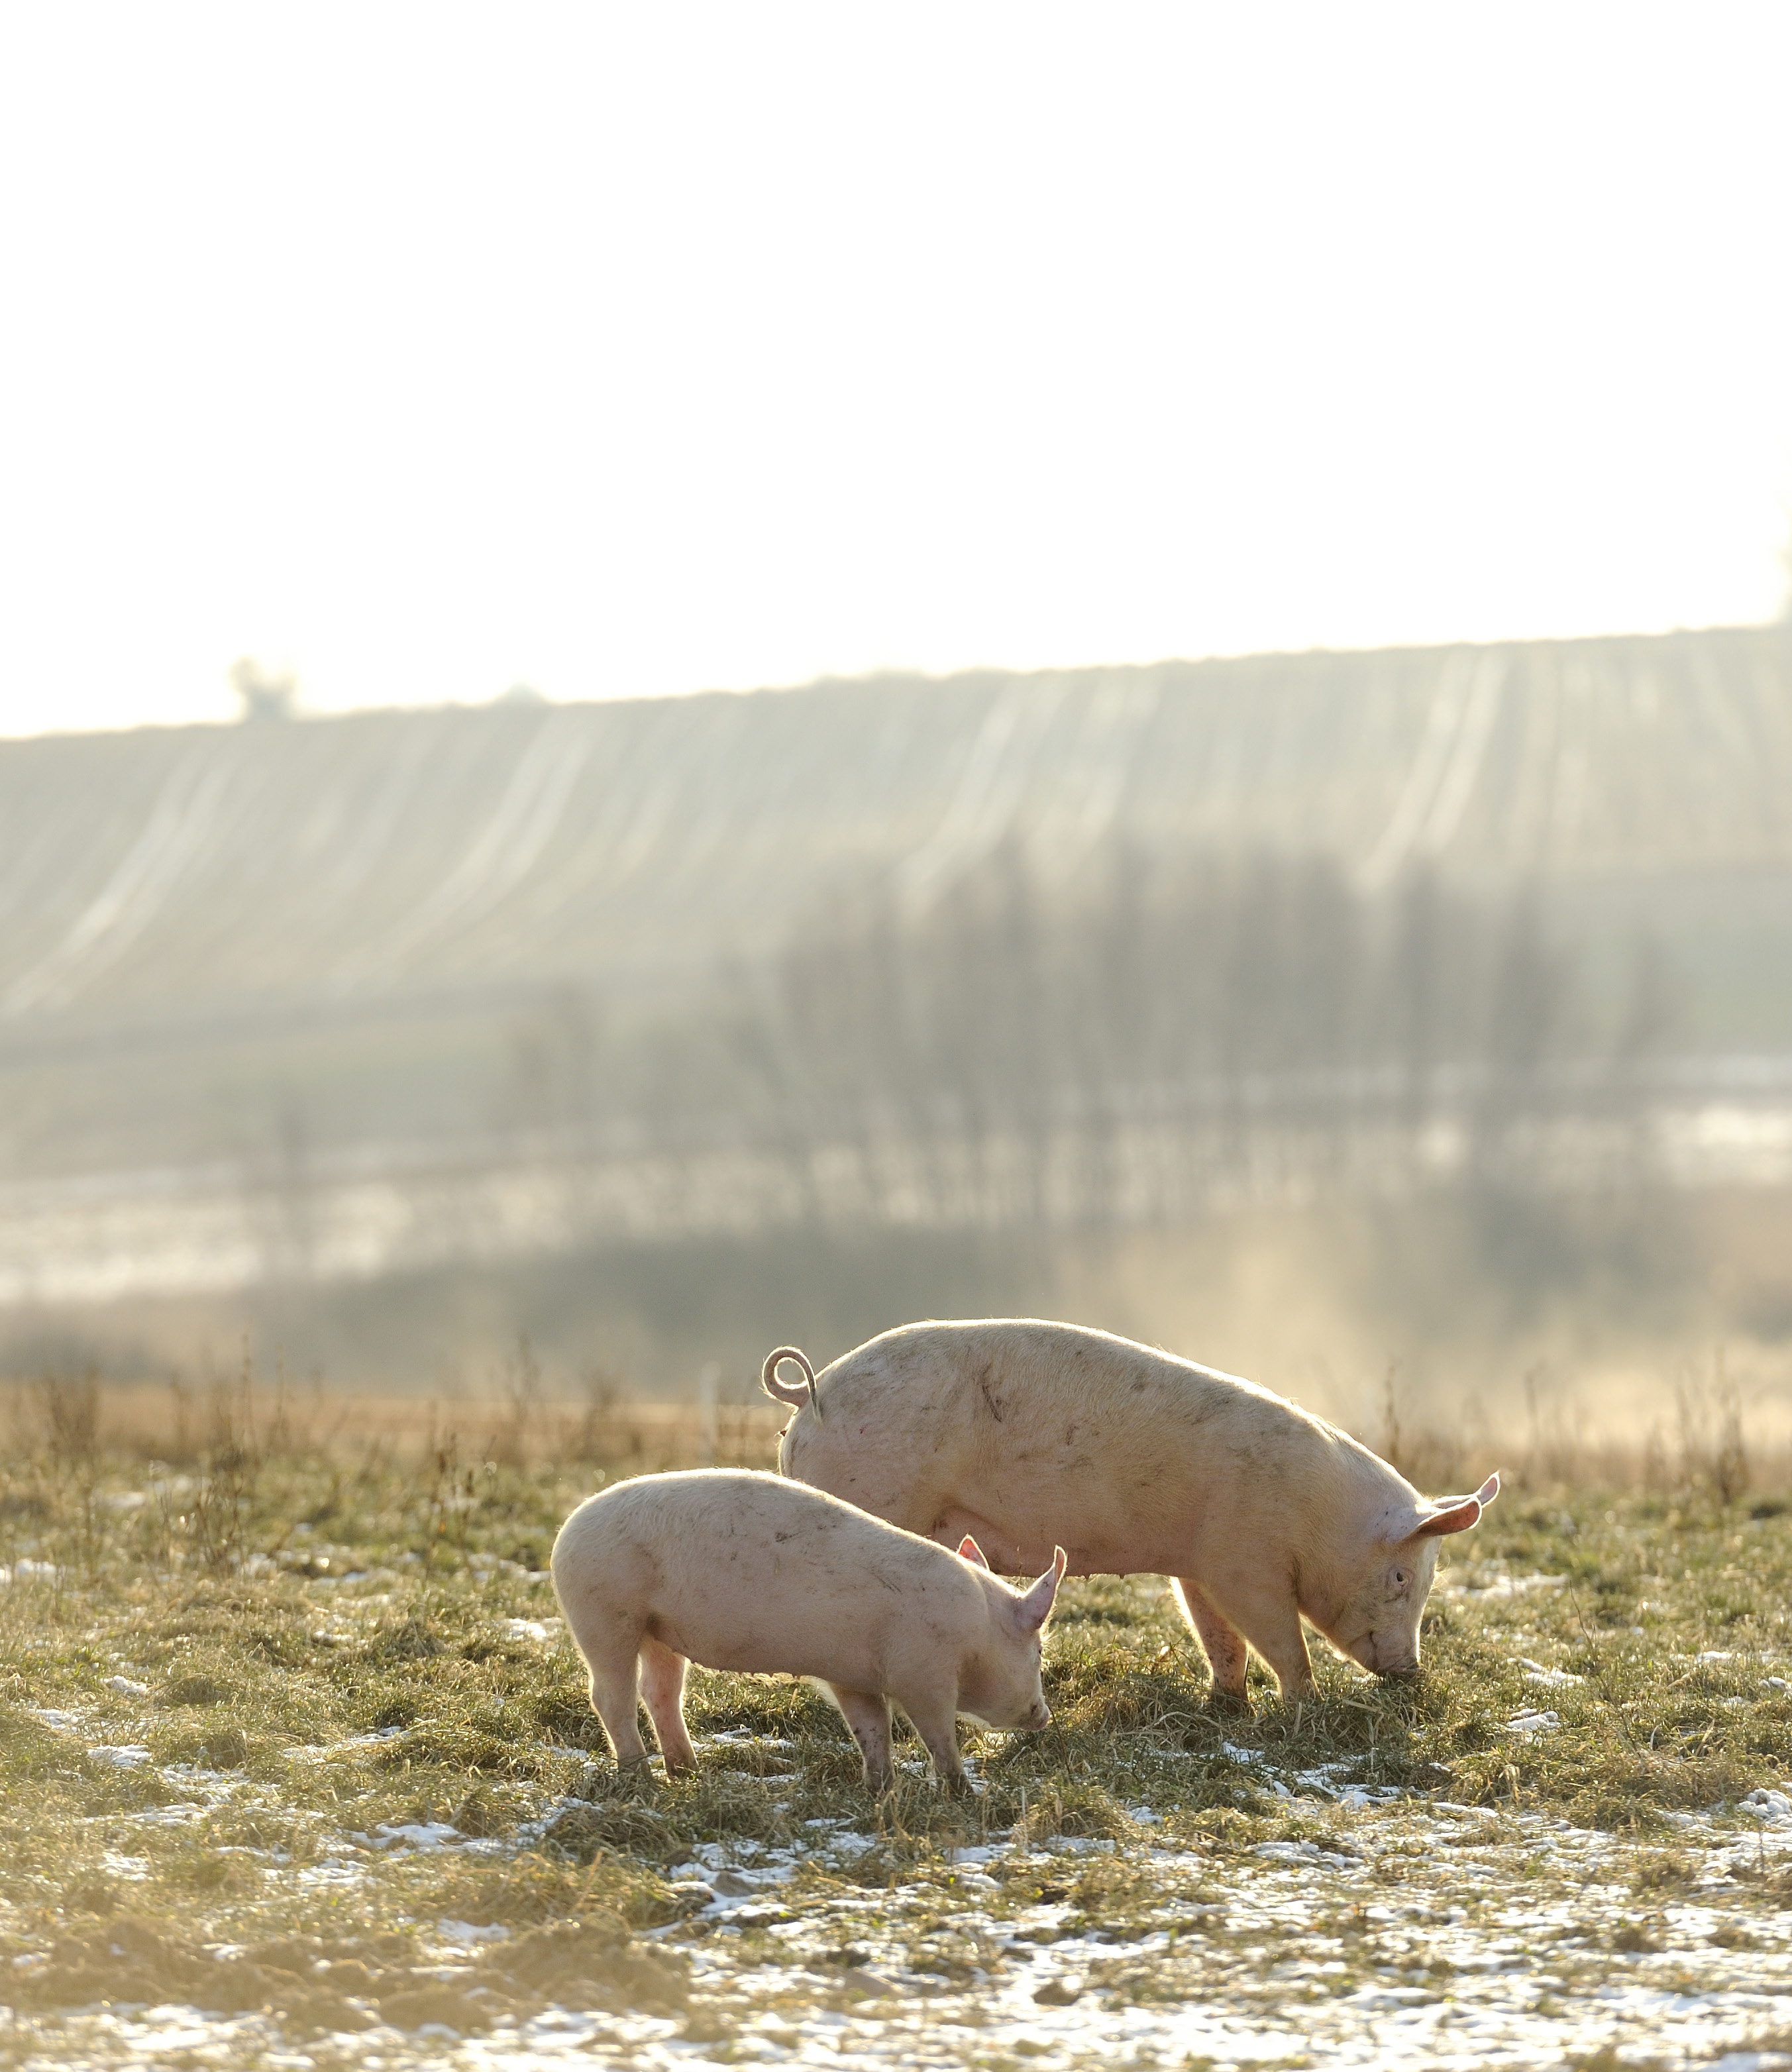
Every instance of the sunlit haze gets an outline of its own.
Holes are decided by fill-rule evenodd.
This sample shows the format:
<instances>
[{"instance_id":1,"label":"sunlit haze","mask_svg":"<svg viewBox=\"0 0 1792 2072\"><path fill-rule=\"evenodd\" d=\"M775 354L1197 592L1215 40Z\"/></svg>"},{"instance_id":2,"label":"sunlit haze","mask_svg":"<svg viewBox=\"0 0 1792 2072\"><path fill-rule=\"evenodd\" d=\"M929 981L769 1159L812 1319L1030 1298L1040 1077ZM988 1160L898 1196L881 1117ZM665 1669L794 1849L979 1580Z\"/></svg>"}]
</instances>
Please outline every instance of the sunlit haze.
<instances>
[{"instance_id":1,"label":"sunlit haze","mask_svg":"<svg viewBox=\"0 0 1792 2072\"><path fill-rule=\"evenodd\" d=\"M295 674L306 708L487 700L520 683L557 701L754 685L895 667L1018 666L1761 621L1782 608L1792 474L1792 298L1785 140L1792 16L1785 8L1412 9L245 6L12 8L1 31L0 733L228 717L236 657Z\"/></svg>"}]
</instances>

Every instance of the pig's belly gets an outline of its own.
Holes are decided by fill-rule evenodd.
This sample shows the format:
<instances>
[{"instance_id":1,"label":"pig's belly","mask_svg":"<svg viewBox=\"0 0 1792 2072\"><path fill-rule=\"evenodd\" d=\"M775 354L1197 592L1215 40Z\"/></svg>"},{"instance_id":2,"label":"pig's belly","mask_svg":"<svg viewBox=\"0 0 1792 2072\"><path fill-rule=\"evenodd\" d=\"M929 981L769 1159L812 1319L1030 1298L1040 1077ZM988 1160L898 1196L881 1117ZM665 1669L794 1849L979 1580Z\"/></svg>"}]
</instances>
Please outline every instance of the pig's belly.
<instances>
[{"instance_id":1,"label":"pig's belly","mask_svg":"<svg viewBox=\"0 0 1792 2072\"><path fill-rule=\"evenodd\" d=\"M846 1637L819 1636L797 1620L767 1620L762 1613L738 1618L706 1618L701 1615L656 1616L647 1627L651 1637L701 1667L718 1671L816 1677L848 1688L881 1688L878 1672L863 1643Z\"/></svg>"},{"instance_id":2,"label":"pig's belly","mask_svg":"<svg viewBox=\"0 0 1792 2072\"><path fill-rule=\"evenodd\" d=\"M1110 1488L1078 1486L1075 1472L1067 1470L1029 1478L1023 1485L997 1490L967 1484L939 1506L927 1536L954 1547L967 1532L975 1539L997 1572L1008 1575L1038 1575L1051 1564L1054 1547L1065 1548L1070 1574L1190 1573L1195 1536L1188 1519L1141 1516L1122 1492Z\"/></svg>"}]
</instances>

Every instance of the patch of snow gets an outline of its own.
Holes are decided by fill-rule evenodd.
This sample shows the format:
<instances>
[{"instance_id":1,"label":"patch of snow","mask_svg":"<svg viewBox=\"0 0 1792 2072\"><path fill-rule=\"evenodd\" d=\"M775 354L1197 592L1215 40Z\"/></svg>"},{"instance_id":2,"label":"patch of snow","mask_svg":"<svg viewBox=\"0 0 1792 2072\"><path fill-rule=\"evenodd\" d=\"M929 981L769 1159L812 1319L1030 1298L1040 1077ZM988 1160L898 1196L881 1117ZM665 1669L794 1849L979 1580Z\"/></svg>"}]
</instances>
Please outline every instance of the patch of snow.
<instances>
[{"instance_id":1,"label":"patch of snow","mask_svg":"<svg viewBox=\"0 0 1792 2072\"><path fill-rule=\"evenodd\" d=\"M405 1725L393 1725L326 1745L296 1744L284 1751L289 1759L323 1760L349 1751L381 1745L400 1737L409 1730Z\"/></svg>"},{"instance_id":2,"label":"patch of snow","mask_svg":"<svg viewBox=\"0 0 1792 2072\"><path fill-rule=\"evenodd\" d=\"M436 1923L437 1933L446 1941L462 1947L471 1947L507 1939L510 1931L503 1925L494 1923L481 1925L454 1919L446 1919Z\"/></svg>"},{"instance_id":3,"label":"patch of snow","mask_svg":"<svg viewBox=\"0 0 1792 2072\"><path fill-rule=\"evenodd\" d=\"M176 1804L149 1807L131 1816L136 1824L154 1827L176 1827L190 1825L205 1818L211 1808L200 1803L180 1803Z\"/></svg>"},{"instance_id":4,"label":"patch of snow","mask_svg":"<svg viewBox=\"0 0 1792 2072\"><path fill-rule=\"evenodd\" d=\"M1325 1863L1328 1864L1355 1866L1357 1858L1338 1852L1325 1850L1310 1840L1297 1841L1269 1841L1256 1844L1251 1853L1272 1861L1292 1864Z\"/></svg>"},{"instance_id":5,"label":"patch of snow","mask_svg":"<svg viewBox=\"0 0 1792 2072\"><path fill-rule=\"evenodd\" d=\"M823 1844L824 1853L833 1858L853 1860L877 1847L876 1838L849 1829L836 1832Z\"/></svg>"},{"instance_id":6,"label":"patch of snow","mask_svg":"<svg viewBox=\"0 0 1792 2072\"><path fill-rule=\"evenodd\" d=\"M400 1823L379 1823L374 1832L378 1839L372 1846L388 1847L404 1842L417 1850L430 1852L462 1840L460 1832L450 1823L435 1822Z\"/></svg>"},{"instance_id":7,"label":"patch of snow","mask_svg":"<svg viewBox=\"0 0 1792 2072\"><path fill-rule=\"evenodd\" d=\"M1527 1709L1515 1715L1506 1723L1507 1731L1520 1734L1546 1733L1558 1730L1561 1724L1559 1716L1553 1711L1532 1710Z\"/></svg>"},{"instance_id":8,"label":"patch of snow","mask_svg":"<svg viewBox=\"0 0 1792 2072\"><path fill-rule=\"evenodd\" d=\"M1520 1660L1526 1671L1524 1680L1530 1684L1552 1688L1559 1688L1582 1684L1585 1680L1584 1677L1556 1668L1547 1667L1527 1658L1520 1657Z\"/></svg>"},{"instance_id":9,"label":"patch of snow","mask_svg":"<svg viewBox=\"0 0 1792 2072\"><path fill-rule=\"evenodd\" d=\"M0 1565L0 1587L28 1582L43 1582L59 1584L66 1579L67 1572L53 1564L31 1559L22 1558L10 1565Z\"/></svg>"},{"instance_id":10,"label":"patch of snow","mask_svg":"<svg viewBox=\"0 0 1792 2072\"><path fill-rule=\"evenodd\" d=\"M126 1770L141 1767L154 1760L149 1747L139 1745L102 1745L89 1747L86 1751L88 1758L105 1766Z\"/></svg>"},{"instance_id":11,"label":"patch of snow","mask_svg":"<svg viewBox=\"0 0 1792 2072\"><path fill-rule=\"evenodd\" d=\"M1466 1586L1465 1594L1473 1597L1502 1598L1515 1597L1536 1591L1552 1590L1562 1587L1568 1579L1562 1574L1533 1574L1523 1576L1502 1576L1485 1585Z\"/></svg>"},{"instance_id":12,"label":"patch of snow","mask_svg":"<svg viewBox=\"0 0 1792 2072\"><path fill-rule=\"evenodd\" d=\"M368 1875L364 1867L354 1861L332 1861L302 1868L294 1875L297 1884L305 1889L357 1887L365 1882Z\"/></svg>"},{"instance_id":13,"label":"patch of snow","mask_svg":"<svg viewBox=\"0 0 1792 2072\"><path fill-rule=\"evenodd\" d=\"M1404 1795L1397 1786L1368 1786L1359 1784L1347 1784L1338 1788L1335 1794L1336 1803L1346 1810L1360 1811L1398 1799Z\"/></svg>"},{"instance_id":14,"label":"patch of snow","mask_svg":"<svg viewBox=\"0 0 1792 2072\"><path fill-rule=\"evenodd\" d=\"M543 1619L509 1618L503 1622L502 1630L505 1638L514 1641L527 1640L544 1644L549 1642L564 1630L563 1622L557 1617Z\"/></svg>"}]
</instances>

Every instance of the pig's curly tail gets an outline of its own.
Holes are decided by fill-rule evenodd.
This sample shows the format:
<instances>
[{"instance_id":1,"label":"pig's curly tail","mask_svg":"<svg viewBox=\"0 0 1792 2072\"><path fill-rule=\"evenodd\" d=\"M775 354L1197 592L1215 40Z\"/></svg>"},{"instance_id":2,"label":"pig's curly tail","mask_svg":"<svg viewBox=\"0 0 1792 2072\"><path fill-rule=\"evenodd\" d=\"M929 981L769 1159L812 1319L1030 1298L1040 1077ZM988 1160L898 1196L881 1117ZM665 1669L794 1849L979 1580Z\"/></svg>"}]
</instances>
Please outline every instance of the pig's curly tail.
<instances>
[{"instance_id":1,"label":"pig's curly tail","mask_svg":"<svg viewBox=\"0 0 1792 2072\"><path fill-rule=\"evenodd\" d=\"M804 1391L797 1384L782 1383L777 1377L777 1368L786 1359L799 1366L805 1379L807 1399L819 1424L823 1416L817 1393L815 1372L804 1354L798 1348L786 1346L776 1349L767 1356L762 1370L762 1386L765 1392L775 1400L800 1408L805 1399Z\"/></svg>"}]
</instances>

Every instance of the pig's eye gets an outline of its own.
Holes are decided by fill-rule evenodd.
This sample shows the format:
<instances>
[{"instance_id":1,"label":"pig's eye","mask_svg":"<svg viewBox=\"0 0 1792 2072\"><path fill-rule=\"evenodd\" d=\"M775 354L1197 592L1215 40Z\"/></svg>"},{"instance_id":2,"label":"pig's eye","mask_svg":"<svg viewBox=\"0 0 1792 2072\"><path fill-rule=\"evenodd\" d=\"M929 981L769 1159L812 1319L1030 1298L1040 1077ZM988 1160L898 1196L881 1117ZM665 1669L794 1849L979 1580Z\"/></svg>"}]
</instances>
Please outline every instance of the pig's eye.
<instances>
[{"instance_id":1,"label":"pig's eye","mask_svg":"<svg viewBox=\"0 0 1792 2072\"><path fill-rule=\"evenodd\" d=\"M1411 1580L1408 1572L1401 1568L1396 1567L1391 1571L1391 1581L1395 1589L1404 1589Z\"/></svg>"}]
</instances>

